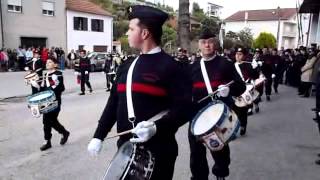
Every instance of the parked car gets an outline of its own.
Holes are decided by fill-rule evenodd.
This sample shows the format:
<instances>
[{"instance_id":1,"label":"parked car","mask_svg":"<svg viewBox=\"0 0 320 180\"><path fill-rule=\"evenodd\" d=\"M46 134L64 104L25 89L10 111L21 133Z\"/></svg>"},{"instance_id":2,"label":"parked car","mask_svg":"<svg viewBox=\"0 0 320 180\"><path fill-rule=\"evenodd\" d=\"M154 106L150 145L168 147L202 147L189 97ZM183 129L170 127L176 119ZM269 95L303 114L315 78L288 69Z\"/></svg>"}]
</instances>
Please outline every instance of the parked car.
<instances>
[{"instance_id":1,"label":"parked car","mask_svg":"<svg viewBox=\"0 0 320 180\"><path fill-rule=\"evenodd\" d=\"M91 68L91 72L98 71L102 71L104 68L105 61L107 57L107 52L91 52L88 56L88 57L90 60Z\"/></svg>"}]
</instances>

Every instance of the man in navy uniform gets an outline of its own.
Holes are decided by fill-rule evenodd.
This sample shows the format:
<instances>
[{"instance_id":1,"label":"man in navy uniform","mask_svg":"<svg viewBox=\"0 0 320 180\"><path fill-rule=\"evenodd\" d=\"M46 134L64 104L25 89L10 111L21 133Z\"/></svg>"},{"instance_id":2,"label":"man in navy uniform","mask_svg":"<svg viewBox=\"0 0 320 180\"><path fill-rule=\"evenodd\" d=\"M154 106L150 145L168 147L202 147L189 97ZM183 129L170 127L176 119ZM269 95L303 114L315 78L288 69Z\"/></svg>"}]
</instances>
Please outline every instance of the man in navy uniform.
<instances>
[{"instance_id":1,"label":"man in navy uniform","mask_svg":"<svg viewBox=\"0 0 320 180\"><path fill-rule=\"evenodd\" d=\"M117 131L122 132L133 128L132 124L129 120L127 105L126 93L127 87L127 74L133 62L136 62L133 70L131 87L132 97L132 102L135 115L134 128L133 132L137 137L130 135L132 134L121 136L118 141L118 147L130 140L132 143L141 143L155 155L155 165L151 180L170 180L173 176L175 162L178 154L178 147L175 135L179 127L189 120L189 105L191 105L191 83L185 74L187 74L184 68L170 56L163 51L159 46L161 42L162 30L162 26L168 17L168 15L160 10L152 7L136 5L128 8L129 18L129 29L127 33L130 46L141 51L140 55L133 60L129 59L124 62L119 68L117 72L116 79L112 88L108 102L103 112L93 138L88 146L88 152L94 155L101 151L102 142L117 121ZM154 122L146 121L165 109L169 110L167 114Z\"/></svg>"},{"instance_id":2,"label":"man in navy uniform","mask_svg":"<svg viewBox=\"0 0 320 180\"><path fill-rule=\"evenodd\" d=\"M193 101L192 114L193 118L199 111L210 103L211 99L209 98L205 101L198 103L199 100L207 96L208 94L200 66L200 61L203 61L208 74L209 80L213 91L218 90L218 95L222 101L230 107L234 106L232 96L240 96L245 90L245 85L236 70L232 62L221 56L217 55L217 51L219 48L219 41L210 30L204 30L201 34L199 40L199 47L202 56L201 60L192 63L190 72L193 85L192 90ZM190 167L192 175L191 180L208 180L209 169L206 154L206 147L193 136L189 129L189 141L191 153L190 156ZM228 145L225 145L223 149L219 151L211 152L212 157L215 161L215 165L212 169L212 173L216 176L217 180L224 180L229 175L230 155L230 150ZM231 81L235 82L228 87L224 85Z\"/></svg>"}]
</instances>

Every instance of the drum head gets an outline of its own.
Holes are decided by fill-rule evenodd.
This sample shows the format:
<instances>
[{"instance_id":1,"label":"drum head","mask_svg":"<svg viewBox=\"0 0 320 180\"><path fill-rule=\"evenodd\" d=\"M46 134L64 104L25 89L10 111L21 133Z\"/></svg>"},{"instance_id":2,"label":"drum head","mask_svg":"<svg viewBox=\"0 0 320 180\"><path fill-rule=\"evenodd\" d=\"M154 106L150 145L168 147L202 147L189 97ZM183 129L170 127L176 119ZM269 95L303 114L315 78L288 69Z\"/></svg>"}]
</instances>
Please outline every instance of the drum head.
<instances>
[{"instance_id":1,"label":"drum head","mask_svg":"<svg viewBox=\"0 0 320 180\"><path fill-rule=\"evenodd\" d=\"M46 100L53 97L53 100L55 100L54 92L50 90L46 91L40 92L30 96L27 98L28 102L28 103L32 104L34 103L38 103L44 100Z\"/></svg>"},{"instance_id":2,"label":"drum head","mask_svg":"<svg viewBox=\"0 0 320 180\"><path fill-rule=\"evenodd\" d=\"M128 141L129 142L127 142L121 146L116 154L113 158L107 170L103 179L104 180L120 180L127 167L128 166L132 156L134 148L133 144Z\"/></svg>"},{"instance_id":3,"label":"drum head","mask_svg":"<svg viewBox=\"0 0 320 180\"><path fill-rule=\"evenodd\" d=\"M194 119L192 125L192 131L194 135L201 135L206 133L216 125L223 115L223 114L225 111L226 106L222 103L218 103L216 104L210 104L201 110Z\"/></svg>"}]
</instances>

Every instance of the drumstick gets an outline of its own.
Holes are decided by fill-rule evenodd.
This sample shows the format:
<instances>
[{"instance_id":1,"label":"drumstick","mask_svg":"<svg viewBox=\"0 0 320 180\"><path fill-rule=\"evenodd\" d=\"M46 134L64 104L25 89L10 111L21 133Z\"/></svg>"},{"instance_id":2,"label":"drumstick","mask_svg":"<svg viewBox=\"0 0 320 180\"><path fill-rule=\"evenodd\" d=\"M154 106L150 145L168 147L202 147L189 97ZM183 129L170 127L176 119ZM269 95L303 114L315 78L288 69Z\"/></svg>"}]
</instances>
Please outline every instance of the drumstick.
<instances>
[{"instance_id":1,"label":"drumstick","mask_svg":"<svg viewBox=\"0 0 320 180\"><path fill-rule=\"evenodd\" d=\"M210 97L212 97L218 92L218 88L217 90L213 92L207 96L199 100L198 103L200 103ZM234 83L233 79L232 81L231 81L228 83L223 86L227 86L227 87Z\"/></svg>"},{"instance_id":2,"label":"drumstick","mask_svg":"<svg viewBox=\"0 0 320 180\"><path fill-rule=\"evenodd\" d=\"M131 133L133 129L129 129L131 130L124 131L120 133L116 134L112 136L107 137L106 139L110 139L124 135Z\"/></svg>"},{"instance_id":3,"label":"drumstick","mask_svg":"<svg viewBox=\"0 0 320 180\"><path fill-rule=\"evenodd\" d=\"M157 121L162 117L167 114L168 114L169 110L164 110L166 111L163 111L154 116L147 121L153 122L156 122ZM107 137L106 140L110 139L124 135L132 133L132 130L134 129L129 129L131 130L127 130L120 133L118 133L114 135Z\"/></svg>"}]
</instances>

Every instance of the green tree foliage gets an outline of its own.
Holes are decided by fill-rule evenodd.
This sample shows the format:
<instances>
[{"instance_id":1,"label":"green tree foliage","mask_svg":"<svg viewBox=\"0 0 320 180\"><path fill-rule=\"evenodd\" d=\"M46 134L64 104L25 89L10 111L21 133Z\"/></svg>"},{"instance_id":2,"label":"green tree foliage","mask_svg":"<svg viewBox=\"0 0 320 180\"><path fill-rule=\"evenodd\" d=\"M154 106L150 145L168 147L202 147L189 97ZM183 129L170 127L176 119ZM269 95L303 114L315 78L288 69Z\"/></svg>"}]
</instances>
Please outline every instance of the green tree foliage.
<instances>
[{"instance_id":1,"label":"green tree foliage","mask_svg":"<svg viewBox=\"0 0 320 180\"><path fill-rule=\"evenodd\" d=\"M192 6L192 16L196 18L197 20L201 22L202 21L206 18L206 16L203 10L204 9L201 9L198 3L194 2Z\"/></svg>"},{"instance_id":2,"label":"green tree foliage","mask_svg":"<svg viewBox=\"0 0 320 180\"><path fill-rule=\"evenodd\" d=\"M229 49L229 48L233 48L237 46L242 46L246 48L251 48L253 43L253 34L252 34L250 29L249 28L245 28L239 32L228 31L224 39L224 48Z\"/></svg>"},{"instance_id":3,"label":"green tree foliage","mask_svg":"<svg viewBox=\"0 0 320 180\"><path fill-rule=\"evenodd\" d=\"M265 32L263 32L259 34L259 36L255 39L253 45L254 43L254 48L262 48L266 47L271 48L275 48L276 46L276 39L273 34Z\"/></svg>"},{"instance_id":4,"label":"green tree foliage","mask_svg":"<svg viewBox=\"0 0 320 180\"><path fill-rule=\"evenodd\" d=\"M219 18L211 17L206 17L202 22L201 20L202 28L201 26L202 30L206 29L210 29L212 32L218 36L220 29L220 22L221 22Z\"/></svg>"},{"instance_id":5,"label":"green tree foliage","mask_svg":"<svg viewBox=\"0 0 320 180\"><path fill-rule=\"evenodd\" d=\"M128 29L128 26L129 22L127 21L114 21L113 28L113 36L114 40L118 40L121 37L125 35Z\"/></svg>"},{"instance_id":6,"label":"green tree foliage","mask_svg":"<svg viewBox=\"0 0 320 180\"><path fill-rule=\"evenodd\" d=\"M162 43L164 46L167 42L171 42L175 43L175 42L177 38L177 34L176 30L175 30L167 25L165 25L164 24L163 29Z\"/></svg>"}]
</instances>

